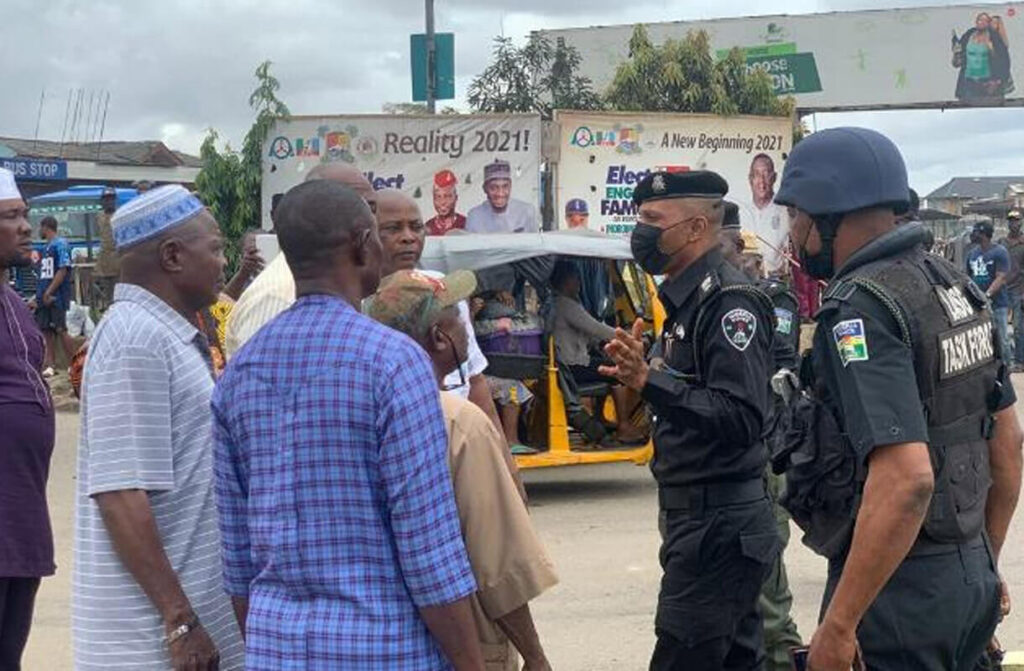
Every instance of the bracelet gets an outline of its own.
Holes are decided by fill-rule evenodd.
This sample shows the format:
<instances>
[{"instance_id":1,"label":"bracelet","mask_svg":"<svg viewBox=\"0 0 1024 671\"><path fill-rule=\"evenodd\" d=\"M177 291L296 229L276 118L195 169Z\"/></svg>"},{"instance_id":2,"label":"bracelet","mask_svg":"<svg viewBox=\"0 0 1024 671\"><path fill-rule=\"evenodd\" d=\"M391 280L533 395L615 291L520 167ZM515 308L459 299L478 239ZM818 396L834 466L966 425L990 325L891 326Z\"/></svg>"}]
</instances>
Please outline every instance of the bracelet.
<instances>
[{"instance_id":1,"label":"bracelet","mask_svg":"<svg viewBox=\"0 0 1024 671\"><path fill-rule=\"evenodd\" d=\"M197 616L193 614L191 618L171 631L167 634L165 640L168 647L187 635L192 631L199 627L200 624Z\"/></svg>"}]
</instances>

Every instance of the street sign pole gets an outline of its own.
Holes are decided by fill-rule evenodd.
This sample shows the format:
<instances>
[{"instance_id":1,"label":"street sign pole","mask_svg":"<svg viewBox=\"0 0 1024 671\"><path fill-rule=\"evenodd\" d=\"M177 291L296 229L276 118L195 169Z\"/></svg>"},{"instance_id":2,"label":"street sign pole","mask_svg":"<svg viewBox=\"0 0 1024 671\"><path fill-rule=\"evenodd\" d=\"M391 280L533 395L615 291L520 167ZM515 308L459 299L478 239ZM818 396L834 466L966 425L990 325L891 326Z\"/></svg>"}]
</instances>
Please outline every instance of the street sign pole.
<instances>
[{"instance_id":1,"label":"street sign pole","mask_svg":"<svg viewBox=\"0 0 1024 671\"><path fill-rule=\"evenodd\" d=\"M436 53L434 19L434 0L425 0L426 24L427 73L427 98L426 103L428 113L433 114L436 112Z\"/></svg>"}]
</instances>

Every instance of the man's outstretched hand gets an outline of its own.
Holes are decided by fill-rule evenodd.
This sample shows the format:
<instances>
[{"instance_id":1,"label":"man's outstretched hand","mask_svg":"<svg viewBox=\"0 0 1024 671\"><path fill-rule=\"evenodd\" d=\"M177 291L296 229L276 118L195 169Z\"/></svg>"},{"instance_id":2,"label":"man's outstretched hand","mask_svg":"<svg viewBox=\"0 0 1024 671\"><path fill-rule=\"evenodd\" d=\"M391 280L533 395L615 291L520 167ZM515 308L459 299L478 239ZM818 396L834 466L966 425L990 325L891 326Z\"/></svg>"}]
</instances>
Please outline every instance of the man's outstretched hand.
<instances>
[{"instance_id":1,"label":"man's outstretched hand","mask_svg":"<svg viewBox=\"0 0 1024 671\"><path fill-rule=\"evenodd\" d=\"M639 392L643 389L647 382L649 367L645 359L644 334L644 320L637 318L632 327L632 333L617 327L614 339L605 345L604 352L614 361L615 366L601 366L598 370L600 374L616 378L625 386Z\"/></svg>"}]
</instances>

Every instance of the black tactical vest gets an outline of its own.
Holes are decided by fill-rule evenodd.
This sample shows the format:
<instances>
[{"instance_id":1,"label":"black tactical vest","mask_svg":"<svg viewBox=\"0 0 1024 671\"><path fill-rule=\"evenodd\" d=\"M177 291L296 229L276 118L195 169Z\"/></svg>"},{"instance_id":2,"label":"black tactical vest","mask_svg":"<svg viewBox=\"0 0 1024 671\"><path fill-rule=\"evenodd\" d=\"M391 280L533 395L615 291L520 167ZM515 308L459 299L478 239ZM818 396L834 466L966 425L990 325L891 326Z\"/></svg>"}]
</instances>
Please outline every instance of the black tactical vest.
<instances>
[{"instance_id":1,"label":"black tactical vest","mask_svg":"<svg viewBox=\"0 0 1024 671\"><path fill-rule=\"evenodd\" d=\"M900 330L900 336L912 351L919 392L929 431L929 450L935 477L935 491L923 527L923 536L936 543L961 543L976 537L983 530L987 493L991 483L987 440L991 435L993 405L1000 369L998 337L993 327L989 302L977 286L945 259L916 250L861 266L830 287L823 300L822 313L838 308L859 292L867 292L888 309ZM791 500L807 524L808 536L825 547L812 547L828 557L846 552L867 471L853 462L853 451L845 442L828 439L835 447L830 449L825 441L817 445L819 465L833 463L832 472L819 472L812 478L807 470L798 474ZM819 422L821 408L805 410L805 424L812 416L821 425L810 428L810 435L818 434L829 421ZM824 509L826 497L847 511ZM813 479L832 480L827 489Z\"/></svg>"}]
</instances>

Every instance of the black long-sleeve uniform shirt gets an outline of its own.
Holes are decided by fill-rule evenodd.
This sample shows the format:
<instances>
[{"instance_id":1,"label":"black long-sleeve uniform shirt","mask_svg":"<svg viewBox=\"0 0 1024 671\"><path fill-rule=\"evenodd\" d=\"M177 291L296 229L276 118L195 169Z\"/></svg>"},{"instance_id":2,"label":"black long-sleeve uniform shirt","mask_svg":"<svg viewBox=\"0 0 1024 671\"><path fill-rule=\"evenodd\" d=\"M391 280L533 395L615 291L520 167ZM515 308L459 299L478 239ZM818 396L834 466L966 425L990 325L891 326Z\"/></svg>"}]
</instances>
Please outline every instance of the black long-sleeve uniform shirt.
<instances>
[{"instance_id":1,"label":"black long-sleeve uniform shirt","mask_svg":"<svg viewBox=\"0 0 1024 671\"><path fill-rule=\"evenodd\" d=\"M749 279L723 259L718 250L711 250L678 276L664 282L658 294L668 314L660 346L662 357L655 359L642 395L650 403L656 417L653 472L660 486L673 486L742 481L761 477L768 458L762 437L769 411L768 379L773 367L772 346L774 324L770 306L746 291L721 291L722 287L742 285L753 288ZM699 363L695 358L694 337L699 338Z\"/></svg>"}]
</instances>

